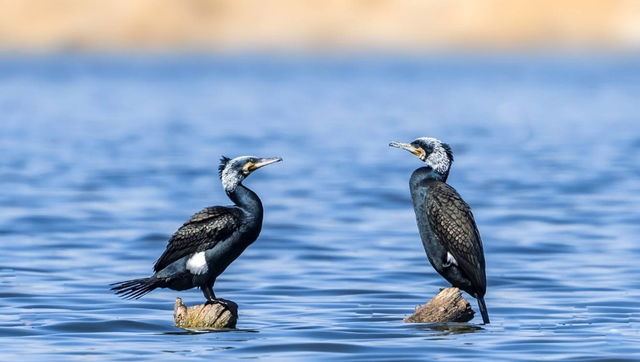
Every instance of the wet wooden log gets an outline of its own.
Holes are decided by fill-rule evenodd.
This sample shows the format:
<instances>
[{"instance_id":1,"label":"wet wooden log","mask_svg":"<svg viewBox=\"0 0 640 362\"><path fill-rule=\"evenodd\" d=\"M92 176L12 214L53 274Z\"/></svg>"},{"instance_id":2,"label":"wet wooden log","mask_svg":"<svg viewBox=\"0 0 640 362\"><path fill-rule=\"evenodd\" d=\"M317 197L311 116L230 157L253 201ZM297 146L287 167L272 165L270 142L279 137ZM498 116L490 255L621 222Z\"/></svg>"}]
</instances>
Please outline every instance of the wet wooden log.
<instances>
[{"instance_id":1,"label":"wet wooden log","mask_svg":"<svg viewBox=\"0 0 640 362\"><path fill-rule=\"evenodd\" d=\"M188 307L184 304L181 298L176 298L174 309L174 322L176 327L187 329L209 330L212 329L233 329L236 325L238 317L238 308L236 303L228 300L224 300L227 305L220 303L204 304Z\"/></svg>"},{"instance_id":2,"label":"wet wooden log","mask_svg":"<svg viewBox=\"0 0 640 362\"><path fill-rule=\"evenodd\" d=\"M417 306L414 314L404 320L404 322L411 323L436 323L459 322L467 322L473 319L475 313L472 309L470 303L464 299L459 289L455 287L450 287L441 290L436 296L423 306Z\"/></svg>"}]
</instances>

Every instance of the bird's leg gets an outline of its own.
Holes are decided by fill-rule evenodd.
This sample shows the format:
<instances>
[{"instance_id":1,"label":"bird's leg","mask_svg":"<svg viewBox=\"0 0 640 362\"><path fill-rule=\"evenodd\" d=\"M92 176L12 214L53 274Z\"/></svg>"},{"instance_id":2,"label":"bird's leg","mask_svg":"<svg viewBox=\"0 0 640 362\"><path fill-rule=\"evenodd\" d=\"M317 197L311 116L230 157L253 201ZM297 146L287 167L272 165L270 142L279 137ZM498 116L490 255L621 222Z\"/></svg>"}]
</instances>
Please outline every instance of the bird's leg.
<instances>
[{"instance_id":1,"label":"bird's leg","mask_svg":"<svg viewBox=\"0 0 640 362\"><path fill-rule=\"evenodd\" d=\"M203 294L207 300L205 304L206 305L219 304L223 306L224 308L228 310L233 314L237 316L238 311L238 307L236 303L232 301L216 297L213 290L213 283L209 284L209 285L202 287Z\"/></svg>"},{"instance_id":2,"label":"bird's leg","mask_svg":"<svg viewBox=\"0 0 640 362\"><path fill-rule=\"evenodd\" d=\"M238 312L238 307L236 303L232 301L216 297L213 291L213 285L209 285L202 288L203 294L207 300L205 304L206 305L218 304L223 306L223 308L229 310L233 314L237 316Z\"/></svg>"},{"instance_id":3,"label":"bird's leg","mask_svg":"<svg viewBox=\"0 0 640 362\"><path fill-rule=\"evenodd\" d=\"M208 285L202 288L202 290L204 295L206 299L206 304L212 304L217 302L217 299L214 293L212 285Z\"/></svg>"},{"instance_id":4,"label":"bird's leg","mask_svg":"<svg viewBox=\"0 0 640 362\"><path fill-rule=\"evenodd\" d=\"M215 283L215 281L201 288L206 299L206 304L221 304L225 306L228 306L226 300L222 299L216 297L214 292L213 289L213 284Z\"/></svg>"}]
</instances>

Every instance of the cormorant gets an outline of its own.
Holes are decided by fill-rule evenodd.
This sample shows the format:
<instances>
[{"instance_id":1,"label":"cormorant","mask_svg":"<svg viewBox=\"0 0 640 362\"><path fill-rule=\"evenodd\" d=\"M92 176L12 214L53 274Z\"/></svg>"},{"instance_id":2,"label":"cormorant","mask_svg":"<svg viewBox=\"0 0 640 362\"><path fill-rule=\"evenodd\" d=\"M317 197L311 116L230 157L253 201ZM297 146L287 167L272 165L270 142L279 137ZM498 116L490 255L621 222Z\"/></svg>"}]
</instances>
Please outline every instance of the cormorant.
<instances>
[{"instance_id":1,"label":"cormorant","mask_svg":"<svg viewBox=\"0 0 640 362\"><path fill-rule=\"evenodd\" d=\"M243 185L242 181L253 172L262 167L281 161L281 158L260 158L252 156L244 156L231 159L223 156L219 168L219 175L226 194L235 205L207 207L193 215L170 239L166 249L156 262L153 268L155 273L150 277L115 283L113 289L118 295L128 299L137 299L158 288L168 288L179 291L200 287L208 303L220 302L226 305L226 301L216 298L213 287L217 277L250 245L256 240L261 231L263 218L263 207L260 199L255 193Z\"/></svg>"},{"instance_id":2,"label":"cormorant","mask_svg":"<svg viewBox=\"0 0 640 362\"><path fill-rule=\"evenodd\" d=\"M484 299L486 288L485 262L482 241L471 210L455 189L446 183L453 160L453 156L450 146L434 138L424 137L409 143L390 142L389 146L408 150L427 165L414 171L410 179L410 189L419 232L429 260L436 271L454 286L465 291L477 299L484 324L490 323Z\"/></svg>"}]
</instances>

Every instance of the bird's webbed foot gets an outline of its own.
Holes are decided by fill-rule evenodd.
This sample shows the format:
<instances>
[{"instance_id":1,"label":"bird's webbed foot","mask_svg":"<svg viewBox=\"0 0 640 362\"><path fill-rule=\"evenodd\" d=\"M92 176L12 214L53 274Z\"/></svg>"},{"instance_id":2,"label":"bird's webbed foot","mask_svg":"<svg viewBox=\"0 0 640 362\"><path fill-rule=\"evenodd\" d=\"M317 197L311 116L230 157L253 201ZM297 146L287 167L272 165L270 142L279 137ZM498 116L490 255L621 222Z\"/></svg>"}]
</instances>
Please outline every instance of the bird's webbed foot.
<instances>
[{"instance_id":1,"label":"bird's webbed foot","mask_svg":"<svg viewBox=\"0 0 640 362\"><path fill-rule=\"evenodd\" d=\"M216 304L222 305L225 309L227 309L233 313L234 315L238 315L237 314L238 307L236 303L232 301L220 298L212 298L207 300L205 304L205 305L209 305Z\"/></svg>"},{"instance_id":2,"label":"bird's webbed foot","mask_svg":"<svg viewBox=\"0 0 640 362\"><path fill-rule=\"evenodd\" d=\"M209 299L207 299L205 305L217 304L226 305L226 304L223 299L213 298Z\"/></svg>"}]
</instances>

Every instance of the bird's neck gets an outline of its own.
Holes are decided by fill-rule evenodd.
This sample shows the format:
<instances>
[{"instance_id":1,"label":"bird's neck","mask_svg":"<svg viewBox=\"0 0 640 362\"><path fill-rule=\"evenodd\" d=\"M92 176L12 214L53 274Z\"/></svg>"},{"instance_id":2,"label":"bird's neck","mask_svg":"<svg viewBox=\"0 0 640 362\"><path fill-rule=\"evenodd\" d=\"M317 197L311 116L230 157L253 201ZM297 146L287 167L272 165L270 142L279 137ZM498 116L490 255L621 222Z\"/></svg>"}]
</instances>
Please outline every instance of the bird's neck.
<instances>
[{"instance_id":1,"label":"bird's neck","mask_svg":"<svg viewBox=\"0 0 640 362\"><path fill-rule=\"evenodd\" d=\"M251 190L247 188L241 183L234 188L230 190L226 190L227 195L235 205L252 216L261 220L263 212L263 207L261 201L257 195Z\"/></svg>"},{"instance_id":2,"label":"bird's neck","mask_svg":"<svg viewBox=\"0 0 640 362\"><path fill-rule=\"evenodd\" d=\"M422 167L415 170L412 175L410 179L410 184L412 188L419 187L425 183L429 183L435 181L446 182L448 177L449 172L441 173L437 171L430 167Z\"/></svg>"}]
</instances>

